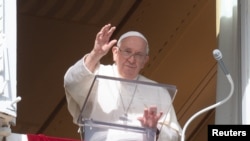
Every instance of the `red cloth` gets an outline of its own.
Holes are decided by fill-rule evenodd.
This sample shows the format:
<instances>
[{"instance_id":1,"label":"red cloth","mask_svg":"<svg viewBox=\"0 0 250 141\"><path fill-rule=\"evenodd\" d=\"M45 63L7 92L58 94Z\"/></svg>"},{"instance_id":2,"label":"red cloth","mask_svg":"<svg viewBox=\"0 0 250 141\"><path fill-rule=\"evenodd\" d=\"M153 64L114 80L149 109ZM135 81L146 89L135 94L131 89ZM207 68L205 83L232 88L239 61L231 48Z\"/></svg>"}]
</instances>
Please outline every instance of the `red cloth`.
<instances>
[{"instance_id":1,"label":"red cloth","mask_svg":"<svg viewBox=\"0 0 250 141\"><path fill-rule=\"evenodd\" d=\"M38 135L32 134L27 134L28 141L80 141L82 140L74 139L60 138L56 137L52 137L46 136L42 134L36 134Z\"/></svg>"}]
</instances>

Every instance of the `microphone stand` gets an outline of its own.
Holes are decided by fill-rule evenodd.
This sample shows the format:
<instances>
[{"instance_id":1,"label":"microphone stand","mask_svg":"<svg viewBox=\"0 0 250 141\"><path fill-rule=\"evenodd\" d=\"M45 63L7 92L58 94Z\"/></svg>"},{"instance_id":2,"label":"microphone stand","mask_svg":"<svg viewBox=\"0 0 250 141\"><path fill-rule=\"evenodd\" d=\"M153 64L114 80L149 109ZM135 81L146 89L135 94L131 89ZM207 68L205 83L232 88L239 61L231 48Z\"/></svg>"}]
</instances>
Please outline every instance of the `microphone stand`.
<instances>
[{"instance_id":1,"label":"microphone stand","mask_svg":"<svg viewBox=\"0 0 250 141\"><path fill-rule=\"evenodd\" d=\"M231 76L228 72L228 74L226 74L226 76L231 86L231 89L229 95L224 99L210 106L203 109L196 113L191 117L188 120L185 124L183 128L182 134L181 137L181 141L185 141L185 133L188 126L192 121L193 120L197 117L203 113L219 106L223 104L229 100L232 96L234 91L234 84Z\"/></svg>"}]
</instances>

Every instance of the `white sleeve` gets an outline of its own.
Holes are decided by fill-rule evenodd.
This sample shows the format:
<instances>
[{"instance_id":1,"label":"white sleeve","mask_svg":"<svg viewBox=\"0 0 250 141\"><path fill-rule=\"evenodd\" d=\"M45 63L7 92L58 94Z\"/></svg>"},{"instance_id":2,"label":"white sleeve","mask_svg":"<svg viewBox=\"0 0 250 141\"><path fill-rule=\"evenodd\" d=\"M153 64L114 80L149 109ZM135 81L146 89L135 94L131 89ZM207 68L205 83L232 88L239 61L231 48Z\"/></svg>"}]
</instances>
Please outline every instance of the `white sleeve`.
<instances>
[{"instance_id":1,"label":"white sleeve","mask_svg":"<svg viewBox=\"0 0 250 141\"><path fill-rule=\"evenodd\" d=\"M178 131L174 130L172 130L174 129L168 126L164 126L163 129L164 127L164 133L162 130L158 137L158 140L156 141L180 141L180 134L179 136Z\"/></svg>"},{"instance_id":2,"label":"white sleeve","mask_svg":"<svg viewBox=\"0 0 250 141\"><path fill-rule=\"evenodd\" d=\"M181 137L182 129L177 120L176 114L174 109L175 108L171 107L169 113L167 115L165 120L163 121L165 122L161 122L162 124L160 124L158 125L158 129L160 129L160 133L158 137L158 140L156 141L180 141ZM162 128L160 127L162 126ZM161 125L164 124L162 125L164 126Z\"/></svg>"},{"instance_id":3,"label":"white sleeve","mask_svg":"<svg viewBox=\"0 0 250 141\"><path fill-rule=\"evenodd\" d=\"M68 69L64 77L64 85L67 103L68 103L68 109L73 118L73 122L76 124L83 105L88 92L92 82L95 76L94 75L94 74L89 71L85 65L83 60L84 60L85 56L84 58L75 63L75 64Z\"/></svg>"}]
</instances>

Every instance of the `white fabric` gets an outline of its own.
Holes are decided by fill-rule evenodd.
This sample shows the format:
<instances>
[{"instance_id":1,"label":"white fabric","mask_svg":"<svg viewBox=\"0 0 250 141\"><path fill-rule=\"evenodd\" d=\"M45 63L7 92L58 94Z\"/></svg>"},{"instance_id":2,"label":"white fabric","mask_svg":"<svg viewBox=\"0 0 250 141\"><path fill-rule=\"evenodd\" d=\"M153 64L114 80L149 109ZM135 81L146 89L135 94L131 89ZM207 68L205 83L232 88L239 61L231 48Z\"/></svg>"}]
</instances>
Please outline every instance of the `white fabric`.
<instances>
[{"instance_id":1,"label":"white fabric","mask_svg":"<svg viewBox=\"0 0 250 141\"><path fill-rule=\"evenodd\" d=\"M145 41L148 45L148 42L145 36L139 32L135 31L129 31L127 32L122 35L121 36L118 41L117 43L119 47L121 41L126 38L129 37L134 36L139 37L145 40Z\"/></svg>"},{"instance_id":2,"label":"white fabric","mask_svg":"<svg viewBox=\"0 0 250 141\"><path fill-rule=\"evenodd\" d=\"M116 68L115 64L113 65L99 65L94 74L88 70L83 62L83 58L74 65L69 69L65 75L65 80L64 84L65 88L69 111L73 118L73 122L77 124L77 120L79 116L85 98L93 79L95 76L95 74L110 76L114 77L118 77ZM117 95L102 95L98 93L97 97L93 100L92 104L88 105L89 113L91 117L100 118L100 120L109 121L113 121L112 117L116 117L119 110L120 111L125 111L121 107L117 107L117 102L113 102L112 99L118 99ZM170 110L168 114L163 117L158 126L164 125L160 133L158 141L176 141L179 139L179 135L181 135L181 128L177 120L174 108L170 104ZM140 105L147 104L148 100L153 99L153 97L142 97L144 102L142 103L137 102L137 105L131 105L131 109L135 111L135 113L140 109L140 110L144 108ZM134 115L130 115L129 119L131 119L131 125L136 125L141 123L135 118L139 116L137 114L133 114ZM100 88L104 94L105 89L110 91L112 88L117 87L115 84L101 84L105 88ZM163 103L168 103L172 104L171 102L167 102L168 98L170 100L172 99L166 97L159 100L159 105L167 105ZM141 75L139 77L139 81L155 82ZM107 106L101 99L106 99L111 100ZM148 91L149 90L144 87L140 90ZM166 120L162 121L165 116ZM117 110L112 113L115 108ZM97 105L103 105L101 106L95 106ZM109 134L108 137L112 137ZM133 140L138 140L137 138ZM129 104L124 104L127 105Z\"/></svg>"},{"instance_id":3,"label":"white fabric","mask_svg":"<svg viewBox=\"0 0 250 141\"><path fill-rule=\"evenodd\" d=\"M10 135L6 137L6 141L28 141L28 138L26 134L21 134L14 133L10 134Z\"/></svg>"}]
</instances>

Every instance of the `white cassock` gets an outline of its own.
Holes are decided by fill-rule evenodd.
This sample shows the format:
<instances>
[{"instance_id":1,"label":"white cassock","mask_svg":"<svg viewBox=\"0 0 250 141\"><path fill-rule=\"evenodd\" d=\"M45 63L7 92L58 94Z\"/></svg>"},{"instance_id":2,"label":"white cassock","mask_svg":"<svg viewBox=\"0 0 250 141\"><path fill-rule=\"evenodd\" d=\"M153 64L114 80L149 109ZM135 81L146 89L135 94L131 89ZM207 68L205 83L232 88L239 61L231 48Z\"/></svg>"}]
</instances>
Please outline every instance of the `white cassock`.
<instances>
[{"instance_id":1,"label":"white cassock","mask_svg":"<svg viewBox=\"0 0 250 141\"><path fill-rule=\"evenodd\" d=\"M158 128L161 130L157 141L176 141L180 140L181 128L177 120L175 112L172 106L172 100L171 98L165 89L142 84L133 84L125 82L113 81L108 81L105 79L98 79L98 88L96 84L92 90L93 94L89 98L83 114L85 118L92 118L98 121L130 125L140 127L140 123L136 118L143 116L143 109L153 105L157 106L157 110L166 113L159 121ZM82 59L81 59L66 72L64 79L64 85L69 111L73 118L73 122L76 124L85 100L95 75L99 75L113 77L119 77L117 72L116 65L98 65L98 67L94 73L90 72L86 67ZM98 135L89 137L93 141L104 141L102 140L111 141L146 141L145 136L141 134L137 134L132 132L126 132L110 129L106 132L97 132ZM157 83L139 74L138 80L148 83ZM126 112L128 120L121 120Z\"/></svg>"}]
</instances>

